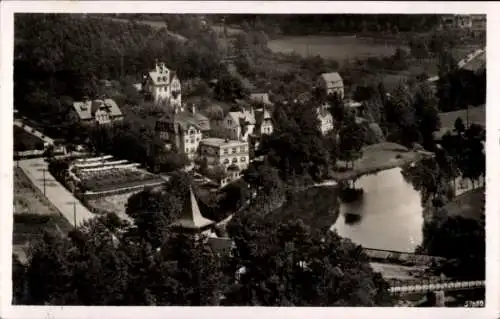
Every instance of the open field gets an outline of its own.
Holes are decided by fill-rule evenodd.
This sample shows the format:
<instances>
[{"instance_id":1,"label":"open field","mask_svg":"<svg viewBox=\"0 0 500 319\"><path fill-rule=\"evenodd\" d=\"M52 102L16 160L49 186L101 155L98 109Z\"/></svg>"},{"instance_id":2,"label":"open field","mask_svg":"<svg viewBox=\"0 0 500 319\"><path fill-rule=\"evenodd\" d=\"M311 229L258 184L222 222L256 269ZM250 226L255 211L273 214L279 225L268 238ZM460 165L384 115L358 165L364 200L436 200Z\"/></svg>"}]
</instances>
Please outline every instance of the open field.
<instances>
[{"instance_id":1,"label":"open field","mask_svg":"<svg viewBox=\"0 0 500 319\"><path fill-rule=\"evenodd\" d=\"M465 124L467 117L467 110L458 110L456 111L439 113L442 128L453 129L455 121L459 117L461 117ZM484 126L486 125L486 109L485 105L481 105L483 106L473 107L469 108L468 113L468 118L470 123L475 123Z\"/></svg>"},{"instance_id":2,"label":"open field","mask_svg":"<svg viewBox=\"0 0 500 319\"><path fill-rule=\"evenodd\" d=\"M72 227L69 223L59 212L32 184L20 168L14 168L14 200L13 233L13 253L17 254L21 261L25 261L27 257L27 250L31 241L36 240L41 237L44 231L68 232Z\"/></svg>"},{"instance_id":3,"label":"open field","mask_svg":"<svg viewBox=\"0 0 500 319\"><path fill-rule=\"evenodd\" d=\"M16 167L14 170L14 209L15 213L27 213L45 215L50 215L60 213L52 206L51 206L47 199L37 191L21 169Z\"/></svg>"},{"instance_id":4,"label":"open field","mask_svg":"<svg viewBox=\"0 0 500 319\"><path fill-rule=\"evenodd\" d=\"M116 195L104 196L100 198L92 199L87 201L87 205L91 208L103 211L109 212L113 212L121 218L130 222L133 220L125 213L126 209L126 205L128 201L129 197L138 192L139 191L133 191L135 192L130 192Z\"/></svg>"},{"instance_id":5,"label":"open field","mask_svg":"<svg viewBox=\"0 0 500 319\"><path fill-rule=\"evenodd\" d=\"M354 168L352 169L349 163L349 169L342 171L338 171L331 173L333 179L337 181L355 179L363 175L374 173L384 170L397 167L412 163L426 156L431 156L431 154L426 152L420 152L412 151L398 144L392 143L380 143L378 144L370 145L363 148L362 157L354 161ZM339 167L346 167L346 163L339 165Z\"/></svg>"},{"instance_id":6,"label":"open field","mask_svg":"<svg viewBox=\"0 0 500 319\"><path fill-rule=\"evenodd\" d=\"M378 43L368 40L362 40L352 36L291 36L283 37L269 41L268 46L273 52L290 53L294 52L302 56L314 56L319 55L324 58L333 59L341 63L346 60L350 60L356 58L361 59L371 57L389 56L394 54L395 50L399 47L405 48L405 46L399 46L392 44L384 44Z\"/></svg>"},{"instance_id":7,"label":"open field","mask_svg":"<svg viewBox=\"0 0 500 319\"><path fill-rule=\"evenodd\" d=\"M456 197L449 203L445 205L444 209L452 216L461 216L465 218L480 219L482 210L484 209L485 197L485 188L476 188L476 189L466 192Z\"/></svg>"}]
</instances>

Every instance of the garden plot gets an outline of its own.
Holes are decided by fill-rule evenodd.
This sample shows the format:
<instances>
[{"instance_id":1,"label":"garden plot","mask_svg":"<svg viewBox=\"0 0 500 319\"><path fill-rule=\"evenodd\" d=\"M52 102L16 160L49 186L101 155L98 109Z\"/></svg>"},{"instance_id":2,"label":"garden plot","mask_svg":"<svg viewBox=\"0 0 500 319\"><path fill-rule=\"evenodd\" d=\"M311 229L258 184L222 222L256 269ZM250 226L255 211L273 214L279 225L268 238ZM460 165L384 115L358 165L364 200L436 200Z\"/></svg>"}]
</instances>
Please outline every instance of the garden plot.
<instances>
[{"instance_id":1,"label":"garden plot","mask_svg":"<svg viewBox=\"0 0 500 319\"><path fill-rule=\"evenodd\" d=\"M137 168L138 164L130 163L123 160L114 161L110 158L99 161L88 161L84 164L75 162L70 170L70 174L79 183L81 188L87 193L104 193L122 190L126 193L128 189L132 191L145 186L159 185L165 181L161 177Z\"/></svg>"},{"instance_id":2,"label":"garden plot","mask_svg":"<svg viewBox=\"0 0 500 319\"><path fill-rule=\"evenodd\" d=\"M126 207L129 197L141 191L134 191L131 192L115 195L106 196L86 201L88 205L91 209L101 210L100 211L112 212L116 214L121 218L130 222L133 220L126 214Z\"/></svg>"}]
</instances>

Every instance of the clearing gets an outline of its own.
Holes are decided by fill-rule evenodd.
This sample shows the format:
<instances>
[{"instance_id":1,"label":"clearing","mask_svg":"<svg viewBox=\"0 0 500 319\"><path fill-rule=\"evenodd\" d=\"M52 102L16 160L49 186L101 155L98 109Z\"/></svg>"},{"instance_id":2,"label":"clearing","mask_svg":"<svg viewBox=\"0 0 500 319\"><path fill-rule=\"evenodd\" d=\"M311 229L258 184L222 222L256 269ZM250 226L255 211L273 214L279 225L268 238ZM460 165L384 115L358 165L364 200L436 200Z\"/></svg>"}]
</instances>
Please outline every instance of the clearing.
<instances>
[{"instance_id":1,"label":"clearing","mask_svg":"<svg viewBox=\"0 0 500 319\"><path fill-rule=\"evenodd\" d=\"M401 145L394 143L389 143L385 142L367 146L362 148L362 157L354 161L354 168L351 168L351 165L343 161L338 161L337 167L340 168L345 169L346 165L350 165L348 169L344 171L336 171L331 173L331 178L338 181L355 179L366 174L370 174L389 169L402 166L419 160L425 157L432 156L431 153L423 151L412 151Z\"/></svg>"},{"instance_id":2,"label":"clearing","mask_svg":"<svg viewBox=\"0 0 500 319\"><path fill-rule=\"evenodd\" d=\"M48 200L33 185L21 169L16 167L14 170L14 204L13 227L13 253L17 254L22 262L26 261L28 248L31 241L36 240L42 235L44 231L56 231L65 233L71 230L71 225Z\"/></svg>"},{"instance_id":3,"label":"clearing","mask_svg":"<svg viewBox=\"0 0 500 319\"><path fill-rule=\"evenodd\" d=\"M444 206L444 208L450 216L461 216L467 218L479 220L481 217L481 213L485 207L485 188L484 187L480 188L477 188L470 191L464 193L456 197L449 203Z\"/></svg>"},{"instance_id":4,"label":"clearing","mask_svg":"<svg viewBox=\"0 0 500 319\"><path fill-rule=\"evenodd\" d=\"M122 219L126 220L131 223L134 221L126 214L126 207L129 197L141 191L135 191L133 192L126 193L115 195L105 196L95 199L87 200L87 206L90 208L96 209L101 211L112 212Z\"/></svg>"},{"instance_id":5,"label":"clearing","mask_svg":"<svg viewBox=\"0 0 500 319\"><path fill-rule=\"evenodd\" d=\"M454 129L454 124L457 118L461 117L465 124L468 117L469 123L473 123L478 124L484 127L486 124L486 109L485 105L476 107L472 107L467 110L467 109L448 112L438 113L441 121L441 127L448 129Z\"/></svg>"}]
</instances>

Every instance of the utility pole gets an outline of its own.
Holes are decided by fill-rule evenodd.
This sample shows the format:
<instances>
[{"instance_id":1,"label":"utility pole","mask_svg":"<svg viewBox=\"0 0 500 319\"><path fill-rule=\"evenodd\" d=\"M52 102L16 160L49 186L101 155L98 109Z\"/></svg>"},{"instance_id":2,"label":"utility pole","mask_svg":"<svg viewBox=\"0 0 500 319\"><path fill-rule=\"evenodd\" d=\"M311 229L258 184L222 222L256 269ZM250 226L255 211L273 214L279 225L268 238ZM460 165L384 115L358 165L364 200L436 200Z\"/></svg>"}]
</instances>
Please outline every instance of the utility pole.
<instances>
[{"instance_id":1,"label":"utility pole","mask_svg":"<svg viewBox=\"0 0 500 319\"><path fill-rule=\"evenodd\" d=\"M466 110L466 127L468 130L469 126L469 106L467 103Z\"/></svg>"},{"instance_id":2,"label":"utility pole","mask_svg":"<svg viewBox=\"0 0 500 319\"><path fill-rule=\"evenodd\" d=\"M46 193L46 178L45 173L46 169L44 168L42 169L43 175L43 194L45 197Z\"/></svg>"},{"instance_id":3,"label":"utility pole","mask_svg":"<svg viewBox=\"0 0 500 319\"><path fill-rule=\"evenodd\" d=\"M73 208L74 226L75 230L77 226L76 221L76 201L73 201Z\"/></svg>"}]
</instances>

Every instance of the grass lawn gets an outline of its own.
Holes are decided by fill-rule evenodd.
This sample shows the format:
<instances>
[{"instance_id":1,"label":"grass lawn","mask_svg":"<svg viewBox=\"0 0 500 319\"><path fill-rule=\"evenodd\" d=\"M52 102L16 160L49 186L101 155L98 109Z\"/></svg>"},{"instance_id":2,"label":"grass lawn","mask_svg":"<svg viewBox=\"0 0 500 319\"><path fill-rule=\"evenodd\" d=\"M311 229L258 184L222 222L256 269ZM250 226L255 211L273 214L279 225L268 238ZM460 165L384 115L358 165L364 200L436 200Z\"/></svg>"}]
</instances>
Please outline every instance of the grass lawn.
<instances>
[{"instance_id":1,"label":"grass lawn","mask_svg":"<svg viewBox=\"0 0 500 319\"><path fill-rule=\"evenodd\" d=\"M354 179L363 175L374 173L384 170L401 166L411 163L420 159L425 156L430 156L430 153L425 153L412 151L401 145L394 143L377 143L379 144L370 145L363 148L362 157L354 161L354 169L351 169L351 163L349 163L349 168L345 171L338 171L331 173L333 179L337 181ZM342 168L346 168L346 163L338 160L337 167Z\"/></svg>"},{"instance_id":2,"label":"grass lawn","mask_svg":"<svg viewBox=\"0 0 500 319\"><path fill-rule=\"evenodd\" d=\"M17 254L20 259L25 259L30 242L39 239L44 231L54 231L66 233L73 228L70 224L43 195L38 192L24 174L20 168L14 168L14 207L13 238L13 252Z\"/></svg>"},{"instance_id":3,"label":"grass lawn","mask_svg":"<svg viewBox=\"0 0 500 319\"><path fill-rule=\"evenodd\" d=\"M465 124L467 117L467 110L458 110L456 111L439 113L442 128L452 129L454 128L454 124L457 118L461 117ZM468 112L469 123L475 123L484 126L486 125L486 109L485 105L475 107L471 107Z\"/></svg>"},{"instance_id":4,"label":"grass lawn","mask_svg":"<svg viewBox=\"0 0 500 319\"><path fill-rule=\"evenodd\" d=\"M480 219L482 210L484 209L484 198L485 200L484 188L476 188L476 189L469 191L458 196L444 207L450 216L461 216L465 218Z\"/></svg>"},{"instance_id":5,"label":"grass lawn","mask_svg":"<svg viewBox=\"0 0 500 319\"><path fill-rule=\"evenodd\" d=\"M109 212L113 212L117 214L121 218L127 220L131 222L131 218L125 213L128 200L132 195L139 192L139 191L132 192L115 195L106 196L96 199L89 200L87 201L89 208L92 208Z\"/></svg>"},{"instance_id":6,"label":"grass lawn","mask_svg":"<svg viewBox=\"0 0 500 319\"><path fill-rule=\"evenodd\" d=\"M45 215L51 215L58 214L58 212L42 195L37 192L32 184L21 169L16 167L14 170L14 209L16 213L25 213Z\"/></svg>"}]
</instances>

